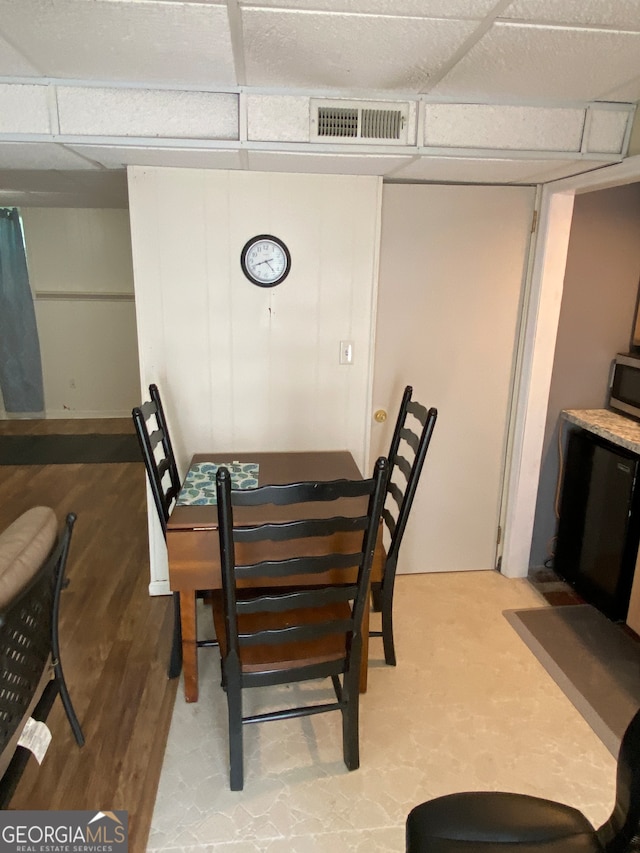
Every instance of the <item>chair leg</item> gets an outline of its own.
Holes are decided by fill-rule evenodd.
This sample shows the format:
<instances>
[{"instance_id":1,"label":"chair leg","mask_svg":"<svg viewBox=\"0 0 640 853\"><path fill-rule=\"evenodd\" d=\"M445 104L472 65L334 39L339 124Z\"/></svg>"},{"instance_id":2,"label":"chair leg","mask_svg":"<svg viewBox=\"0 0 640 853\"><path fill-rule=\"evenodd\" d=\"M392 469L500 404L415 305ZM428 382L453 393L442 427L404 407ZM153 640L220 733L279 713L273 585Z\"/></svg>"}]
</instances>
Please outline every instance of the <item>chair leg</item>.
<instances>
[{"instance_id":1,"label":"chair leg","mask_svg":"<svg viewBox=\"0 0 640 853\"><path fill-rule=\"evenodd\" d=\"M230 784L231 791L243 791L243 734L242 711L242 697L241 688L227 684L227 693L229 740Z\"/></svg>"},{"instance_id":2,"label":"chair leg","mask_svg":"<svg viewBox=\"0 0 640 853\"><path fill-rule=\"evenodd\" d=\"M172 645L168 673L168 677L171 679L179 676L182 669L182 645L181 624L180 601L179 593L174 591L173 596L174 608Z\"/></svg>"},{"instance_id":3,"label":"chair leg","mask_svg":"<svg viewBox=\"0 0 640 853\"><path fill-rule=\"evenodd\" d=\"M394 645L393 624L393 607L392 590L390 595L385 589L382 605L382 632L385 661L387 665L396 666L396 658Z\"/></svg>"},{"instance_id":4,"label":"chair leg","mask_svg":"<svg viewBox=\"0 0 640 853\"><path fill-rule=\"evenodd\" d=\"M345 674L343 685L343 699L346 703L342 709L343 753L345 765L349 771L358 769L360 764L359 755L359 666L354 668L352 660L352 669L350 673Z\"/></svg>"},{"instance_id":5,"label":"chair leg","mask_svg":"<svg viewBox=\"0 0 640 853\"><path fill-rule=\"evenodd\" d=\"M81 727L74 709L66 683L59 658L54 664L54 671L59 693L68 719L77 744L81 747L85 744L85 739Z\"/></svg>"}]
</instances>

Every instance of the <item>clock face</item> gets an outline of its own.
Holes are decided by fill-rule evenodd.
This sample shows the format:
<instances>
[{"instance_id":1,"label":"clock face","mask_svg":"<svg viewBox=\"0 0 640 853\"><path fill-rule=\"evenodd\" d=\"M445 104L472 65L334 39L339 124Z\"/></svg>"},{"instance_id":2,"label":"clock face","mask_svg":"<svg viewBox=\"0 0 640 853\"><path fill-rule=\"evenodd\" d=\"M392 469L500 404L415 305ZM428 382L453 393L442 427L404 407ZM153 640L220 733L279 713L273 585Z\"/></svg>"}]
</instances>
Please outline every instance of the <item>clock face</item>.
<instances>
[{"instance_id":1,"label":"clock face","mask_svg":"<svg viewBox=\"0 0 640 853\"><path fill-rule=\"evenodd\" d=\"M262 287L272 287L283 281L290 271L291 261L289 250L283 242L277 238L270 235L259 235L249 240L245 245L241 253L241 266L246 277L253 283Z\"/></svg>"}]
</instances>

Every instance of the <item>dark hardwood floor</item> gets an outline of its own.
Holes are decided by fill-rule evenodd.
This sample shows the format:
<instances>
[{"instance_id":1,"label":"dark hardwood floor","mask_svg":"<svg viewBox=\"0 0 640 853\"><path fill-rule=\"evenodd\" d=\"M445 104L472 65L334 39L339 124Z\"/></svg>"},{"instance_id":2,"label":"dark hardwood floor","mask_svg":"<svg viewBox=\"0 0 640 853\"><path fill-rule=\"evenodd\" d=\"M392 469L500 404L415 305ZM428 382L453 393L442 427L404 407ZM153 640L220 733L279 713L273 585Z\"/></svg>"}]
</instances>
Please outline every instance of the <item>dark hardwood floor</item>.
<instances>
[{"instance_id":1,"label":"dark hardwood floor","mask_svg":"<svg viewBox=\"0 0 640 853\"><path fill-rule=\"evenodd\" d=\"M67 569L70 585L62 594L60 630L62 663L73 702L85 735L87 745L78 749L59 700L55 703L47 722L54 736L41 767L32 756L10 805L10 809L126 809L129 814L130 851L137 853L145 849L178 681L166 679L171 630L171 598L148 596L149 570L144 465L140 463L119 464L19 466L0 466L0 530L35 504L52 506L61 522L69 510L77 514ZM133 428L130 419L80 420L0 421L0 435L55 433L130 432Z\"/></svg>"}]
</instances>

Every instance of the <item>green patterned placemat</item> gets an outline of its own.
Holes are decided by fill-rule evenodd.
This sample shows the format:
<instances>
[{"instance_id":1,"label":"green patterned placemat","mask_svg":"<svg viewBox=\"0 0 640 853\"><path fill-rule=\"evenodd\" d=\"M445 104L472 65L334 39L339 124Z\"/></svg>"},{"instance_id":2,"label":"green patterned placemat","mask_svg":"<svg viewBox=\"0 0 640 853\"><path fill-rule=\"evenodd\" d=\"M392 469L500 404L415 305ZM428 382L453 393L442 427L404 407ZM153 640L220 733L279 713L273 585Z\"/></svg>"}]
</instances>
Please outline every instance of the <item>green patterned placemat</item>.
<instances>
[{"instance_id":1,"label":"green patterned placemat","mask_svg":"<svg viewBox=\"0 0 640 853\"><path fill-rule=\"evenodd\" d=\"M201 462L193 465L188 471L185 481L177 499L176 505L213 505L217 504L216 491L216 473L219 468L224 467L230 469L232 489L249 489L258 487L258 481L259 463L221 462Z\"/></svg>"}]
</instances>

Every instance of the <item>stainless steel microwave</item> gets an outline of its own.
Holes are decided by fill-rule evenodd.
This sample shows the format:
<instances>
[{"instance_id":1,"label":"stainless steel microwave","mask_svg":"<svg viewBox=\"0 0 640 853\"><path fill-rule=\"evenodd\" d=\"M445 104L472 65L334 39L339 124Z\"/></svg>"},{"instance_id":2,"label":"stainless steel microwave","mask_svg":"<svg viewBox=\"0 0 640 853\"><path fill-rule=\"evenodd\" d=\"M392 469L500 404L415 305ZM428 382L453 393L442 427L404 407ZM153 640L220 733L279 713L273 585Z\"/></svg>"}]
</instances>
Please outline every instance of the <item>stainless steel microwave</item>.
<instances>
[{"instance_id":1,"label":"stainless steel microwave","mask_svg":"<svg viewBox=\"0 0 640 853\"><path fill-rule=\"evenodd\" d=\"M640 420L640 357L632 354L619 354L613 363L611 376L609 406L613 409Z\"/></svg>"}]
</instances>

